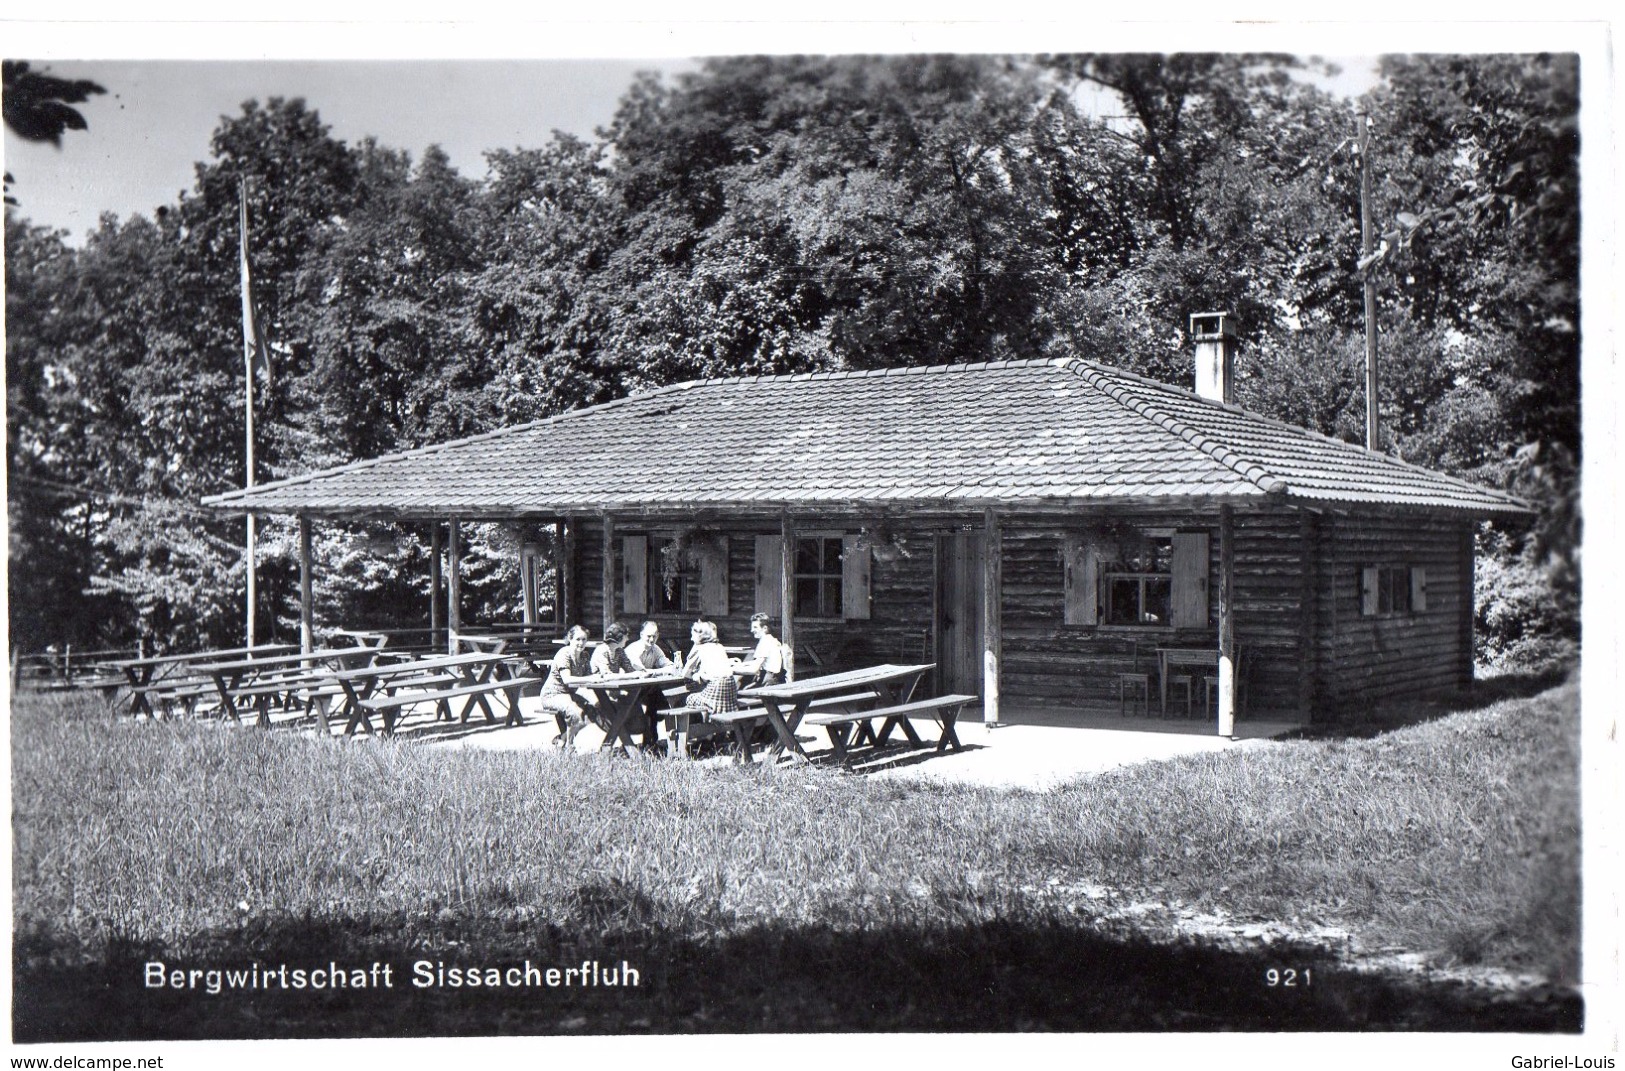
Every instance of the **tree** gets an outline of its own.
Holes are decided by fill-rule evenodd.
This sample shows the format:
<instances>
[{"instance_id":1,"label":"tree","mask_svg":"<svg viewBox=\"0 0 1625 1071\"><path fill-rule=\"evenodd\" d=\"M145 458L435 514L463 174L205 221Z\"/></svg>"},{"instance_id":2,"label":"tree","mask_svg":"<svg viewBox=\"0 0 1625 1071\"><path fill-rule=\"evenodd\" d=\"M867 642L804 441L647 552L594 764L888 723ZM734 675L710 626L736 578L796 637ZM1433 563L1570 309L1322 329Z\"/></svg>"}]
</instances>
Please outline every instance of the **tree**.
<instances>
[{"instance_id":1,"label":"tree","mask_svg":"<svg viewBox=\"0 0 1625 1071\"><path fill-rule=\"evenodd\" d=\"M4 60L0 65L3 70L3 85L0 89L4 122L9 129L25 140L50 143L60 148L62 134L68 130L85 130L89 127L79 110L71 106L87 101L91 95L105 93L103 86L87 79L67 80L34 70L28 61ZM8 206L18 204L9 192L14 180L8 170L4 175L5 196L4 203Z\"/></svg>"},{"instance_id":2,"label":"tree","mask_svg":"<svg viewBox=\"0 0 1625 1071\"><path fill-rule=\"evenodd\" d=\"M8 605L12 641L26 650L40 650L51 642L98 646L97 614L83 595L94 560L89 528L97 522L98 504L83 493L83 484L74 478L70 435L75 428L73 386L59 359L76 332L67 298L74 285L74 255L59 233L27 224L6 212L5 249L8 523L9 530Z\"/></svg>"},{"instance_id":3,"label":"tree","mask_svg":"<svg viewBox=\"0 0 1625 1071\"><path fill-rule=\"evenodd\" d=\"M33 70L27 61L4 60L3 65L3 115L7 127L25 140L49 142L60 147L62 134L67 130L84 130L88 128L82 114L70 105L86 102L91 95L105 93L103 86L87 79L68 80Z\"/></svg>"},{"instance_id":4,"label":"tree","mask_svg":"<svg viewBox=\"0 0 1625 1071\"><path fill-rule=\"evenodd\" d=\"M605 358L644 383L737 371L766 372L815 367L975 360L1034 352L1040 340L1042 296L1057 284L1043 235L1044 208L1028 198L1041 192L1031 130L1046 100L1029 66L971 57L748 58L714 61L670 90L649 81L635 87L609 133L616 151L613 187L628 212L627 243L613 257L603 280L616 313Z\"/></svg>"},{"instance_id":5,"label":"tree","mask_svg":"<svg viewBox=\"0 0 1625 1071\"><path fill-rule=\"evenodd\" d=\"M311 356L298 297L302 272L335 219L341 219L352 197L354 163L303 102L274 100L264 108L252 102L215 132L215 161L197 166L197 187L150 222L138 217L122 227L106 219L81 256L80 278L99 282L80 292L103 309L85 346L86 362L97 367L84 383L114 392L94 419L112 445L98 486L117 495L120 506L96 536L107 558L91 586L125 604L143 634L164 645L235 640L243 582L242 524L196 508L199 497L242 485L244 443L238 177L249 178L252 264L258 300L278 368L275 388L257 401L262 475L299 469L324 456L305 427L312 404L303 384ZM265 589L271 596L293 590L287 562L267 562Z\"/></svg>"},{"instance_id":6,"label":"tree","mask_svg":"<svg viewBox=\"0 0 1625 1071\"><path fill-rule=\"evenodd\" d=\"M1235 314L1248 343L1313 323L1337 322L1358 305L1357 289L1346 281L1358 249L1358 202L1351 182L1325 181L1327 162L1352 116L1349 110L1294 75L1300 62L1284 56L1195 54L1166 56L1081 54L1043 57L1044 64L1065 79L1110 90L1125 108L1122 116L1085 126L1095 143L1115 143L1118 149L1092 186L1116 192L1109 247L1132 252L1095 260L1083 286L1112 295L1107 301L1069 287L1056 328L1059 337L1094 347L1109 339L1127 349L1098 356L1168 382L1191 383L1190 363L1182 358L1188 314L1218 308ZM1112 312L1115 325L1097 322L1103 312Z\"/></svg>"}]
</instances>

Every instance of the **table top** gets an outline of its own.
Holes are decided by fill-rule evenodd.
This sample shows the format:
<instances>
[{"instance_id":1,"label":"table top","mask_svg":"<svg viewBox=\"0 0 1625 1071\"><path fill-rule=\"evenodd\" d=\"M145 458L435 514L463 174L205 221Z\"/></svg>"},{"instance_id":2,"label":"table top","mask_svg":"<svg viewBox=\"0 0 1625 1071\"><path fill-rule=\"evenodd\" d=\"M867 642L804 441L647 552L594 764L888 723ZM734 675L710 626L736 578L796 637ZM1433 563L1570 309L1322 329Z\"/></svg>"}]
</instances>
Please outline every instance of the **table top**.
<instances>
[{"instance_id":1,"label":"table top","mask_svg":"<svg viewBox=\"0 0 1625 1071\"><path fill-rule=\"evenodd\" d=\"M413 635L426 635L446 632L445 628L414 627L410 628L393 628L359 629L338 628L332 630L333 635L338 635L373 638Z\"/></svg>"},{"instance_id":2,"label":"table top","mask_svg":"<svg viewBox=\"0 0 1625 1071\"><path fill-rule=\"evenodd\" d=\"M390 663L383 663L326 673L329 679L358 679L404 675L423 671L474 666L510 660L508 655L485 653L470 653L458 655L435 656Z\"/></svg>"},{"instance_id":3,"label":"table top","mask_svg":"<svg viewBox=\"0 0 1625 1071\"><path fill-rule=\"evenodd\" d=\"M254 659L199 664L195 668L199 671L207 673L222 673L242 669L261 668L296 664L306 661L313 661L364 655L377 655L380 649L370 646L358 646L349 648L314 650L308 653L298 653Z\"/></svg>"},{"instance_id":4,"label":"table top","mask_svg":"<svg viewBox=\"0 0 1625 1071\"><path fill-rule=\"evenodd\" d=\"M117 668L153 666L165 664L250 654L259 652L286 651L296 648L296 644L282 643L230 649L205 651L104 662L108 666Z\"/></svg>"},{"instance_id":5,"label":"table top","mask_svg":"<svg viewBox=\"0 0 1625 1071\"><path fill-rule=\"evenodd\" d=\"M615 674L603 674L581 677L565 674L562 679L569 688L585 688L597 690L625 689L634 687L667 686L679 683L686 679L681 672L674 668L644 672Z\"/></svg>"},{"instance_id":6,"label":"table top","mask_svg":"<svg viewBox=\"0 0 1625 1071\"><path fill-rule=\"evenodd\" d=\"M741 695L793 700L806 697L814 697L863 685L883 683L923 673L935 667L935 663L904 665L886 664L803 679L788 683L743 689Z\"/></svg>"}]
</instances>

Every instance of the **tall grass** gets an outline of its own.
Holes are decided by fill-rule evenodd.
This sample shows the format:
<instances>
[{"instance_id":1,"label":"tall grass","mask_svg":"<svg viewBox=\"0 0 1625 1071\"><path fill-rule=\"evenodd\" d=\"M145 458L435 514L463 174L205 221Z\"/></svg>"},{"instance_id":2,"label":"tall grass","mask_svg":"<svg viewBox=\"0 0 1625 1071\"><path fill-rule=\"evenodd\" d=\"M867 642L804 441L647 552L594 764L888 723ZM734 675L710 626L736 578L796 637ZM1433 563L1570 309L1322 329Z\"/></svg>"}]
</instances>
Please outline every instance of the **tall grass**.
<instances>
[{"instance_id":1,"label":"tall grass","mask_svg":"<svg viewBox=\"0 0 1625 1071\"><path fill-rule=\"evenodd\" d=\"M1578 948L1577 693L1568 687L1363 740L1302 741L1119 770L1051 793L911 785L816 769L743 768L537 753L437 751L385 740L336 741L186 722L132 724L70 699L21 696L13 717L14 905L19 940L61 955L123 941L191 953L283 924L385 936L404 947L468 933L678 934L700 940L769 926L837 929L962 927L1097 917L1102 907L1078 893L1079 885L1106 886L1126 900L1180 901L1260 917L1316 921L1350 928L1365 946L1399 945L1460 961L1497 963L1573 980Z\"/></svg>"}]
</instances>

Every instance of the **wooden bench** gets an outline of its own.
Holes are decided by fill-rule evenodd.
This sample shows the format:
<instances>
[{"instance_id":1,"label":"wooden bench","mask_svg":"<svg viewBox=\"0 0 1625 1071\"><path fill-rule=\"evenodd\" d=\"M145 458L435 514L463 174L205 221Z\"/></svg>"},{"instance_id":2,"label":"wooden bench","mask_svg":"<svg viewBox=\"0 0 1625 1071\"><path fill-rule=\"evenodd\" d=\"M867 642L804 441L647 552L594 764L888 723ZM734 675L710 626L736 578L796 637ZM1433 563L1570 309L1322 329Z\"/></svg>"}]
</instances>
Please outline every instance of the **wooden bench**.
<instances>
[{"instance_id":1,"label":"wooden bench","mask_svg":"<svg viewBox=\"0 0 1625 1071\"><path fill-rule=\"evenodd\" d=\"M750 762L753 754L751 735L768 727L766 713L760 700L745 696L740 701L740 710L709 715L709 723L732 730L738 746L737 757L740 762ZM857 704L874 703L881 697L876 691L861 691L847 694L821 697L810 700L807 705L808 711L850 707ZM868 726L864 724L859 733L873 736Z\"/></svg>"},{"instance_id":2,"label":"wooden bench","mask_svg":"<svg viewBox=\"0 0 1625 1071\"><path fill-rule=\"evenodd\" d=\"M848 761L847 737L852 725L869 726L875 719L885 719L878 733L870 732L870 738L876 748L884 745L893 727L900 727L913 745L919 746L922 742L908 720L913 716L930 715L942 728L935 750L940 753L950 747L957 751L963 749L954 726L964 706L977 700L973 695L951 694L945 696L863 711L809 715L806 723L824 726L829 734L836 760L844 764Z\"/></svg>"},{"instance_id":3,"label":"wooden bench","mask_svg":"<svg viewBox=\"0 0 1625 1071\"><path fill-rule=\"evenodd\" d=\"M98 675L48 680L33 686L34 690L45 692L62 692L99 690L109 695L118 689L128 687L124 676Z\"/></svg>"},{"instance_id":4,"label":"wooden bench","mask_svg":"<svg viewBox=\"0 0 1625 1071\"><path fill-rule=\"evenodd\" d=\"M346 698L349 694L343 686L329 677L322 682L304 685L296 690L296 697L303 705L304 716L315 716L330 734L330 708L333 700ZM382 685L386 696L393 696L397 687L437 687L459 681L463 678L447 674L426 674Z\"/></svg>"},{"instance_id":5,"label":"wooden bench","mask_svg":"<svg viewBox=\"0 0 1625 1071\"><path fill-rule=\"evenodd\" d=\"M494 693L505 693L508 699L509 712L505 725L520 725L523 720L519 704L521 693L525 687L539 683L544 678L532 676L515 676L510 678L361 700L359 714L360 723L368 732L372 731L368 711L380 713L385 733L392 732L398 712L403 708L425 702L437 703L437 720L451 720L450 699L467 697L469 701L463 707L460 720L466 723L474 705L480 706L489 722L495 722L495 716L485 698Z\"/></svg>"},{"instance_id":6,"label":"wooden bench","mask_svg":"<svg viewBox=\"0 0 1625 1071\"><path fill-rule=\"evenodd\" d=\"M178 704L183 708L184 714L189 717L198 713L199 700L218 699L218 690L211 679L173 678L158 684L143 686L132 690L133 694L144 697L152 710L151 704L156 703L155 714L161 710L161 717L167 717L174 713L173 705Z\"/></svg>"},{"instance_id":7,"label":"wooden bench","mask_svg":"<svg viewBox=\"0 0 1625 1071\"><path fill-rule=\"evenodd\" d=\"M229 689L234 704L247 700L252 702L258 726L270 728L270 712L274 701L279 701L284 711L301 709L304 717L316 713L314 705L344 694L342 688L332 682L328 672L321 669L307 669L298 671L286 670L272 673ZM324 705L318 716L325 726L327 710Z\"/></svg>"},{"instance_id":8,"label":"wooden bench","mask_svg":"<svg viewBox=\"0 0 1625 1071\"><path fill-rule=\"evenodd\" d=\"M877 701L880 697L879 693L874 691L860 691L855 693L816 698L809 701L807 705L809 710L849 706L859 703ZM740 700L741 710L750 710L761 716L762 701L751 697L745 697Z\"/></svg>"}]
</instances>

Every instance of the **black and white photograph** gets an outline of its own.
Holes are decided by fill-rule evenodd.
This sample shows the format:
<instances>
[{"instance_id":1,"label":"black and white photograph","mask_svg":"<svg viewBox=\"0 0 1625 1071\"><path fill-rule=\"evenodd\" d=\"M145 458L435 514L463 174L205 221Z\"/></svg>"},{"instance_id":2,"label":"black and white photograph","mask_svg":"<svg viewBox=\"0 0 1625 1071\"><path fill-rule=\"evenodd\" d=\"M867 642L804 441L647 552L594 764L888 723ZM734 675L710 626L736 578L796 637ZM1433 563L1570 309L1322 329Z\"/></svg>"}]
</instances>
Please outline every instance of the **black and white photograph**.
<instances>
[{"instance_id":1,"label":"black and white photograph","mask_svg":"<svg viewBox=\"0 0 1625 1071\"><path fill-rule=\"evenodd\" d=\"M1582 680L1582 527L1609 532L1615 497L1612 24L1143 26L789 23L779 25L398 23L17 26L4 51L9 1047L13 1067L183 1068L236 1060L441 1067L449 1060L916 1061L1287 1058L1321 1066L1615 1067L1619 1057L1617 668L1608 541L1589 557Z\"/></svg>"}]
</instances>

